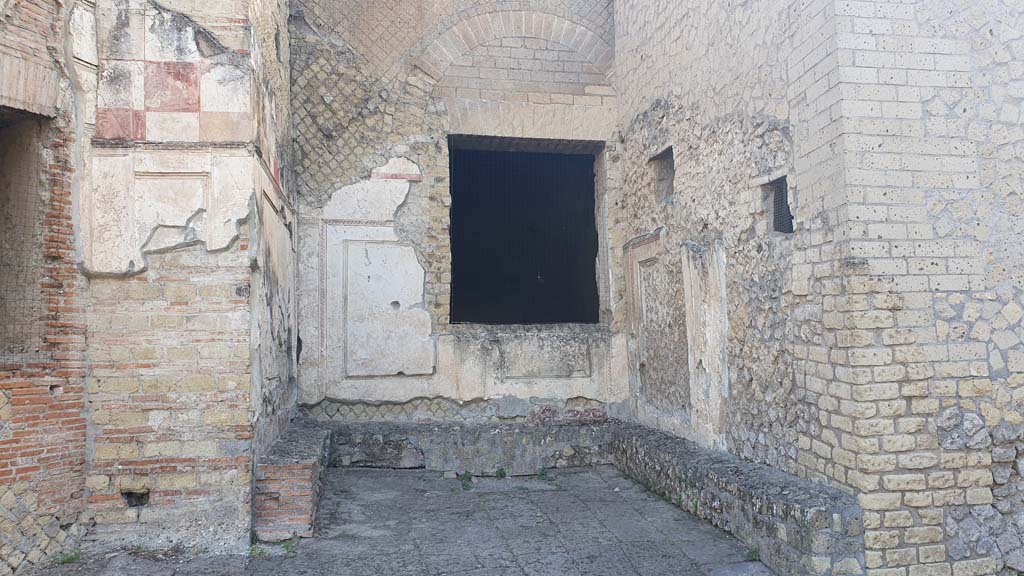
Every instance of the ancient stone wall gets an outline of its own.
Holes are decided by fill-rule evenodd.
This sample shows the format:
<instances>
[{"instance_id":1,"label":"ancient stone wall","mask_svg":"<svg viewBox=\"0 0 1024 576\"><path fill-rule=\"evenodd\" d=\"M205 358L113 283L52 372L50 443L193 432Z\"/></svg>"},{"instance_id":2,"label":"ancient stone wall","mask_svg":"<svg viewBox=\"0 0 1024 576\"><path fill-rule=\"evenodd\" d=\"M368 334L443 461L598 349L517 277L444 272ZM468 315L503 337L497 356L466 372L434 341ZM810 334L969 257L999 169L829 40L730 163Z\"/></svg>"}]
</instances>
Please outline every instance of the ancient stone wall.
<instances>
[{"instance_id":1,"label":"ancient stone wall","mask_svg":"<svg viewBox=\"0 0 1024 576\"><path fill-rule=\"evenodd\" d=\"M465 417L473 419L478 407L500 397L524 399L509 418L526 418L574 399L604 403L621 401L624 349L610 331L610 301L601 326L505 327L450 325L451 259L449 232L448 134L605 143L614 133L613 42L609 1L568 2L553 0L531 2L457 1L430 3L304 0L291 5L292 113L295 136L294 163L300 215L301 402L314 405L326 397L337 402L318 412L324 417L361 413L410 416L475 401ZM602 220L602 278L609 268ZM613 171L602 170L598 190L607 190Z\"/></svg>"},{"instance_id":2,"label":"ancient stone wall","mask_svg":"<svg viewBox=\"0 0 1024 576\"><path fill-rule=\"evenodd\" d=\"M84 367L83 280L76 267L72 206L75 148L75 129L71 87L64 67L66 27L71 12L64 3L27 0L19 2L0 2L0 221L3 225L0 292L2 320L0 351L0 575L43 563L47 557L75 547L82 532L81 513L84 507L83 471L86 449L83 390Z\"/></svg>"},{"instance_id":3,"label":"ancient stone wall","mask_svg":"<svg viewBox=\"0 0 1024 576\"><path fill-rule=\"evenodd\" d=\"M637 294L644 295L632 331L634 388L639 419L856 493L865 511L868 574L1011 574L1020 569L1020 500L1015 495L1022 408L1019 391L1021 302L1019 268L1021 185L1019 142L1021 9L1005 1L966 6L955 2L754 2L735 7L712 1L700 6L624 1L616 6L617 79L627 162L622 217L627 262L634 268L623 290L631 311ZM707 298L692 307L691 284L707 295L708 280L695 283L685 264L720 243L724 249L728 376L719 378L721 403L709 435L694 398L717 390L694 386L698 376L717 373L689 352L689 381L666 379L683 361L644 343L672 334L665 319L682 289L687 305L676 321L692 322L693 312L709 311ZM797 228L793 236L771 235L764 185L786 174ZM675 160L675 198L659 199L658 176L650 162L670 146ZM691 405L665 411L666 401L683 402L687 387ZM698 331L708 342L707 325Z\"/></svg>"},{"instance_id":4,"label":"ancient stone wall","mask_svg":"<svg viewBox=\"0 0 1024 576\"><path fill-rule=\"evenodd\" d=\"M43 242L45 205L50 195L43 171L45 135L49 126L38 117L10 112L4 115L0 145L0 164L3 168L3 175L0 181L0 220L4 224L0 234L0 244L3 248L0 260L4 272L0 277L0 314L5 320L0 332L0 357L4 360L29 360L33 355L41 352L46 325L40 320L45 316L43 294L41 287L44 255L38 248Z\"/></svg>"},{"instance_id":5,"label":"ancient stone wall","mask_svg":"<svg viewBox=\"0 0 1024 576\"><path fill-rule=\"evenodd\" d=\"M248 541L252 446L250 419L250 316L248 247L244 239L227 252L214 255L197 246L151 257L147 273L129 278L91 279L89 310L89 376L87 386L91 449L87 481L91 515L97 524L89 537L101 544L159 547L178 545L193 548L238 550Z\"/></svg>"},{"instance_id":6,"label":"ancient stone wall","mask_svg":"<svg viewBox=\"0 0 1024 576\"><path fill-rule=\"evenodd\" d=\"M59 58L63 53L64 25L68 16L67 8L62 4L35 0L19 2L8 1L0 4L0 26L4 32L0 39L0 106L52 117L63 107L67 107L67 102L62 100L62 62Z\"/></svg>"},{"instance_id":7,"label":"ancient stone wall","mask_svg":"<svg viewBox=\"0 0 1024 576\"><path fill-rule=\"evenodd\" d=\"M837 221L833 186L828 183L833 168L815 155L823 142L806 124L828 105L828 96L812 84L829 73L829 2L758 2L737 7L717 2L688 3L623 1L616 4L616 85L619 89L624 185L614 199L612 252L623 251L624 282L615 288L630 316L631 372L636 414L641 421L787 470L799 471L797 434L820 435L816 413L820 379L827 371L819 318L833 283L830 225ZM766 183L786 176L799 231L793 236L772 231ZM670 186L664 190L664 163L670 162ZM803 470L804 475L819 476L823 470Z\"/></svg>"},{"instance_id":8,"label":"ancient stone wall","mask_svg":"<svg viewBox=\"0 0 1024 576\"><path fill-rule=\"evenodd\" d=\"M0 295L0 575L77 545L87 518L96 544L241 550L249 540L253 465L286 429L298 401L319 419L543 423L601 421L613 413L850 492L864 510L864 569L869 576L984 575L1024 572L1024 255L1024 12L1016 1L719 0L496 0L384 1L0 0ZM482 146L584 150L594 153L601 322L596 325L490 326L451 324L450 134ZM783 177L795 231L775 231L776 199Z\"/></svg>"},{"instance_id":9,"label":"ancient stone wall","mask_svg":"<svg viewBox=\"0 0 1024 576\"><path fill-rule=\"evenodd\" d=\"M282 0L262 1L252 0L249 9L252 28L253 80L257 118L256 153L260 168L257 173L254 219L259 232L251 248L251 258L258 268L254 269L252 286L253 336L253 401L255 448L256 455L264 453L287 426L297 402L297 362L298 340L296 282L297 276L296 253L297 225L291 176L290 153L291 134L289 87L288 3Z\"/></svg>"},{"instance_id":10,"label":"ancient stone wall","mask_svg":"<svg viewBox=\"0 0 1024 576\"><path fill-rule=\"evenodd\" d=\"M266 451L287 425L295 403L294 244L293 208L285 179L289 120L281 111L288 103L286 12L282 2L132 2L98 2L92 31L99 52L90 93L87 70L78 71L86 102L95 104L95 123L84 159L88 171L79 203L82 263L90 277L89 358L90 453L87 488L91 515L97 524L89 539L97 545L159 547L177 544L205 550L243 550L249 540L253 458Z\"/></svg>"},{"instance_id":11,"label":"ancient stone wall","mask_svg":"<svg viewBox=\"0 0 1024 576\"><path fill-rule=\"evenodd\" d=\"M843 300L846 312L825 319L845 336L844 351L833 354L837 376L851 386L853 402L845 403L857 419L844 444L857 454L857 472L847 479L863 493L869 568L880 574L913 573L950 574L1014 574L1024 569L1020 540L1022 506L1008 462L1016 458L1022 418L1022 297L1021 259L1024 176L1021 156L1022 128L1020 123L1024 12L1016 2L971 3L943 2L836 3L837 40L845 49L843 116L850 242Z\"/></svg>"}]
</instances>

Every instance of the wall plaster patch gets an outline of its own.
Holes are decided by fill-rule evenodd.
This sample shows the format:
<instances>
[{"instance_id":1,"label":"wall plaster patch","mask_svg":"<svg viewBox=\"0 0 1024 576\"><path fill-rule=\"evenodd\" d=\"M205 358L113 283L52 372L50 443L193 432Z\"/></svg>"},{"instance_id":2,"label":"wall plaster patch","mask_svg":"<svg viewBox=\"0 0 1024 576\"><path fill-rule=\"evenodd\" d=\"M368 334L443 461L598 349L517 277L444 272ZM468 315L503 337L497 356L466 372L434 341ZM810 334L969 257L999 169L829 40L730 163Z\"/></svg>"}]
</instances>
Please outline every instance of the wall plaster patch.
<instances>
[{"instance_id":1,"label":"wall plaster patch","mask_svg":"<svg viewBox=\"0 0 1024 576\"><path fill-rule=\"evenodd\" d=\"M247 218L254 189L254 163L250 156L206 151L132 151L126 153L94 156L92 194L84 203L85 269L93 274L128 274L146 270L146 254L165 251L200 242L209 251L224 250L237 238L239 222Z\"/></svg>"},{"instance_id":2,"label":"wall plaster patch","mask_svg":"<svg viewBox=\"0 0 1024 576\"><path fill-rule=\"evenodd\" d=\"M384 165L373 170L369 179L339 189L323 209L321 221L319 309L321 363L329 377L417 375L429 375L434 372L436 355L430 315L423 300L425 273L412 246L400 240L395 231L395 213L405 200L412 183L422 180L420 167L406 158L393 158Z\"/></svg>"}]
</instances>

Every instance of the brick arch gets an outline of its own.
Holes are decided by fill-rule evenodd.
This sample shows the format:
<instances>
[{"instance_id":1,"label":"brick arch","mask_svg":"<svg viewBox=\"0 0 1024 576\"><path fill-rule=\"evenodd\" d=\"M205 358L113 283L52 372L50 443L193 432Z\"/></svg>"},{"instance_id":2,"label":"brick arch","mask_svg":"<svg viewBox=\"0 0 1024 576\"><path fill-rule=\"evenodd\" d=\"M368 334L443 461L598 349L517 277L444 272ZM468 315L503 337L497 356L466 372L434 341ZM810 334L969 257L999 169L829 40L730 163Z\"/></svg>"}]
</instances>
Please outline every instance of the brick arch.
<instances>
[{"instance_id":1,"label":"brick arch","mask_svg":"<svg viewBox=\"0 0 1024 576\"><path fill-rule=\"evenodd\" d=\"M502 38L519 37L538 38L566 46L575 50L607 77L611 74L615 50L599 34L580 24L550 13L534 11L498 11L465 18L444 32L425 48L415 65L436 82L440 81L448 68L461 56L488 42Z\"/></svg>"}]
</instances>

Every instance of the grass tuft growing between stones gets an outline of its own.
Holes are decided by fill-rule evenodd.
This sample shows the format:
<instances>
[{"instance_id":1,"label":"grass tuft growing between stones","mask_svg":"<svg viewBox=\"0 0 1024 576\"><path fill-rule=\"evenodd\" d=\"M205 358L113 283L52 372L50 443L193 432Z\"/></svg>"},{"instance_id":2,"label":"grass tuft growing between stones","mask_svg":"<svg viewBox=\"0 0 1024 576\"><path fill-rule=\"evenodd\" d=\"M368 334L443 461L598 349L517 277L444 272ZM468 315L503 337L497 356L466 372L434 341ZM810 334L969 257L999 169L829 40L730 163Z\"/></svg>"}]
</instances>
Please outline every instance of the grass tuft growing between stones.
<instances>
[{"instance_id":1,"label":"grass tuft growing between stones","mask_svg":"<svg viewBox=\"0 0 1024 576\"><path fill-rule=\"evenodd\" d=\"M758 548L748 548L746 552L746 560L751 561L760 561L760 554Z\"/></svg>"},{"instance_id":2,"label":"grass tuft growing between stones","mask_svg":"<svg viewBox=\"0 0 1024 576\"><path fill-rule=\"evenodd\" d=\"M64 552L57 556L56 561L57 565L65 565L74 563L78 562L81 558L81 552L76 550L74 551Z\"/></svg>"},{"instance_id":3,"label":"grass tuft growing between stones","mask_svg":"<svg viewBox=\"0 0 1024 576\"><path fill-rule=\"evenodd\" d=\"M538 470L536 477L537 480L545 481L549 482L554 480L547 469L543 467Z\"/></svg>"},{"instance_id":4,"label":"grass tuft growing between stones","mask_svg":"<svg viewBox=\"0 0 1024 576\"><path fill-rule=\"evenodd\" d=\"M294 556L297 551L297 547L299 539L296 535L291 538L281 543L281 547L284 552L289 556Z\"/></svg>"},{"instance_id":5,"label":"grass tuft growing between stones","mask_svg":"<svg viewBox=\"0 0 1024 576\"><path fill-rule=\"evenodd\" d=\"M267 556L268 552L267 548L259 545L252 545L249 550L249 555L252 557L263 557Z\"/></svg>"},{"instance_id":6,"label":"grass tuft growing between stones","mask_svg":"<svg viewBox=\"0 0 1024 576\"><path fill-rule=\"evenodd\" d=\"M458 476L463 490L468 491L472 489L473 482L473 478L470 472L467 471L462 474Z\"/></svg>"},{"instance_id":7,"label":"grass tuft growing between stones","mask_svg":"<svg viewBox=\"0 0 1024 576\"><path fill-rule=\"evenodd\" d=\"M502 467L503 468L498 468L496 472L496 478L499 479L505 479L507 476L506 470Z\"/></svg>"}]
</instances>

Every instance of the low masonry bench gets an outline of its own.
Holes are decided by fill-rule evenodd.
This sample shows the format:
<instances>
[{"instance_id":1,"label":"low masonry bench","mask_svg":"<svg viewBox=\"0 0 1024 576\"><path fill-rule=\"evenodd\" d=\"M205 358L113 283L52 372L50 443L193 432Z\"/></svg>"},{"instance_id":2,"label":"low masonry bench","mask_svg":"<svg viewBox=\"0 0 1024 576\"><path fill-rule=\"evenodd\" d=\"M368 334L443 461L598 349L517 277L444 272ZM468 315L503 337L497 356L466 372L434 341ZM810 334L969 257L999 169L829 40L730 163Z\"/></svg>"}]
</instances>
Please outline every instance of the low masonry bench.
<instances>
[{"instance_id":1,"label":"low masonry bench","mask_svg":"<svg viewBox=\"0 0 1024 576\"><path fill-rule=\"evenodd\" d=\"M438 423L328 422L298 418L256 467L255 529L258 540L275 541L312 534L324 466L432 470L480 475L535 475L540 469L612 464L629 477L665 499L733 535L757 553L757 558L781 576L864 575L863 513L853 496L831 487L807 481L766 465L743 461L727 453L702 448L691 441L643 426L614 420L582 423Z\"/></svg>"},{"instance_id":2,"label":"low masonry bench","mask_svg":"<svg viewBox=\"0 0 1024 576\"><path fill-rule=\"evenodd\" d=\"M404 469L422 469L449 472L467 472L480 476L495 476L499 469L510 475L534 475L541 469L592 466L610 463L608 447L612 437L613 423L607 421L598 423L566 423L544 425L520 423L489 424L407 423L362 422L354 423L323 423L332 428L332 466Z\"/></svg>"},{"instance_id":3,"label":"low masonry bench","mask_svg":"<svg viewBox=\"0 0 1024 576\"><path fill-rule=\"evenodd\" d=\"M312 537L316 512L319 501L323 470L328 464L330 441L330 430L320 427L308 420L296 419L272 446L268 454L257 463L255 473L254 531L258 540L268 542L279 542L295 537Z\"/></svg>"},{"instance_id":4,"label":"low masonry bench","mask_svg":"<svg viewBox=\"0 0 1024 576\"><path fill-rule=\"evenodd\" d=\"M611 443L612 461L622 472L654 492L737 537L758 554L759 559L781 576L824 575L859 575L864 573L863 513L854 497L836 489L801 479L771 467L742 461L729 454L705 449L687 440L639 425L617 423Z\"/></svg>"}]
</instances>

